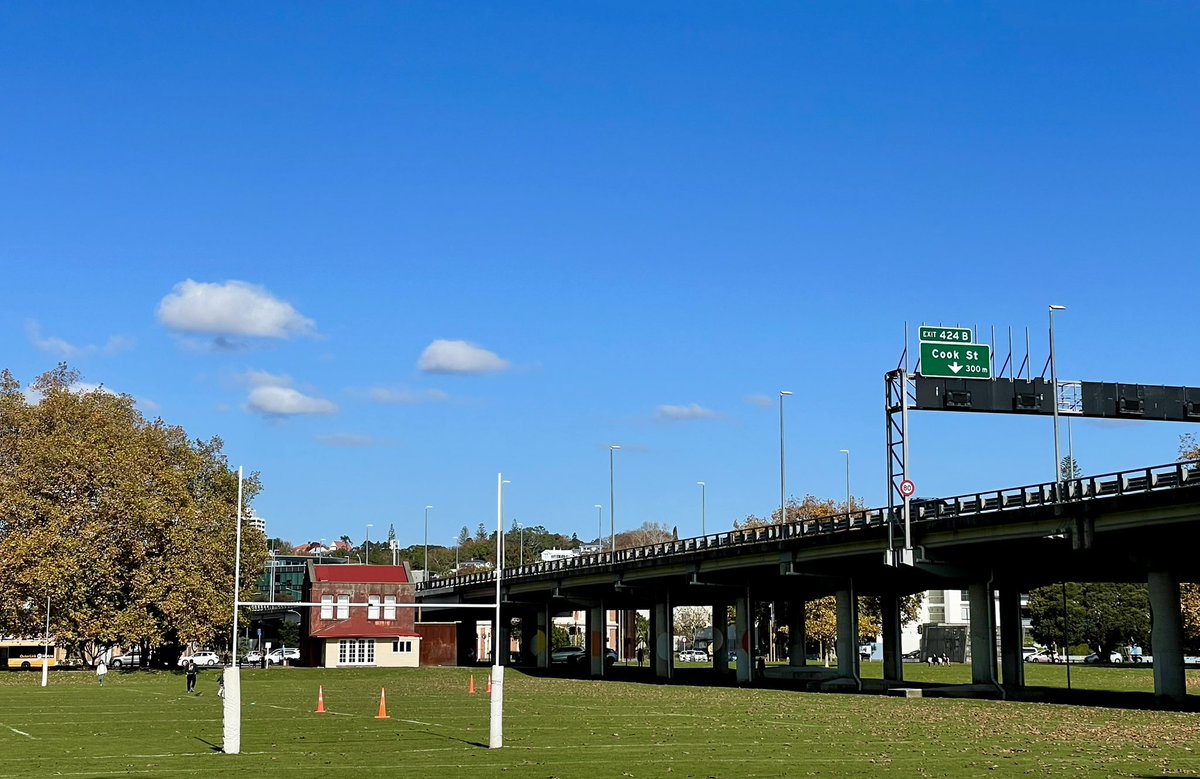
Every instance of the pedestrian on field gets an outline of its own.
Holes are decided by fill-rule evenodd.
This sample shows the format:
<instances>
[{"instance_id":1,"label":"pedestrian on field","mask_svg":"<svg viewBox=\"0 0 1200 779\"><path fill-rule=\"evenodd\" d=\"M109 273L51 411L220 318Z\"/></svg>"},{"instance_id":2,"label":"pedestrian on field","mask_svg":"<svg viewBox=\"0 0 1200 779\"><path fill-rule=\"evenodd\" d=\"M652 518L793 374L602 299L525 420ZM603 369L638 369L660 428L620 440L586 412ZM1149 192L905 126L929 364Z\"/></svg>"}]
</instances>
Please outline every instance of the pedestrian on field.
<instances>
[{"instance_id":1,"label":"pedestrian on field","mask_svg":"<svg viewBox=\"0 0 1200 779\"><path fill-rule=\"evenodd\" d=\"M103 686L108 669L104 661L100 660L96 667L96 675L100 686Z\"/></svg>"},{"instance_id":2,"label":"pedestrian on field","mask_svg":"<svg viewBox=\"0 0 1200 779\"><path fill-rule=\"evenodd\" d=\"M197 667L194 661L189 660L185 668L187 684L187 693L190 694L194 692L197 678Z\"/></svg>"},{"instance_id":3,"label":"pedestrian on field","mask_svg":"<svg viewBox=\"0 0 1200 779\"><path fill-rule=\"evenodd\" d=\"M643 663L644 657L644 648L639 646L636 651L638 666L641 667Z\"/></svg>"},{"instance_id":4,"label":"pedestrian on field","mask_svg":"<svg viewBox=\"0 0 1200 779\"><path fill-rule=\"evenodd\" d=\"M219 698L224 699L225 697L225 685L223 676L223 672L222 674L218 679L218 694Z\"/></svg>"}]
</instances>

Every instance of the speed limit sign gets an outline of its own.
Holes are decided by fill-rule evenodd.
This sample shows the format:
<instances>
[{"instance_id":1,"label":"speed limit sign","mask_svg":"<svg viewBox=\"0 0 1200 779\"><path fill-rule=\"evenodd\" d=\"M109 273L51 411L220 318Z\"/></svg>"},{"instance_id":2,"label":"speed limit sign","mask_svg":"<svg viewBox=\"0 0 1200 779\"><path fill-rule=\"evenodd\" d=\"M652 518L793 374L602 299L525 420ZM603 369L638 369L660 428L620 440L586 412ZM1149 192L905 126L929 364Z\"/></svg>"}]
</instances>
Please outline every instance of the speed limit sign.
<instances>
[{"instance_id":1,"label":"speed limit sign","mask_svg":"<svg viewBox=\"0 0 1200 779\"><path fill-rule=\"evenodd\" d=\"M912 496L915 491L915 486L912 481L905 479L900 484L899 489L903 497L907 498Z\"/></svg>"}]
</instances>

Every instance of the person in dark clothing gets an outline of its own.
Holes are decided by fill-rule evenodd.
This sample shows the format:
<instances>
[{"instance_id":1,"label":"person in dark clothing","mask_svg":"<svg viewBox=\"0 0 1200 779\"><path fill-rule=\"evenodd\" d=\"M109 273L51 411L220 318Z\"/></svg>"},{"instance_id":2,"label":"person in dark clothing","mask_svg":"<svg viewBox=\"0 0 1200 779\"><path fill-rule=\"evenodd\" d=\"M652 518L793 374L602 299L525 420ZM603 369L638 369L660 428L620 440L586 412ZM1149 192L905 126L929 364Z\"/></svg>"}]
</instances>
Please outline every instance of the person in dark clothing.
<instances>
[{"instance_id":1,"label":"person in dark clothing","mask_svg":"<svg viewBox=\"0 0 1200 779\"><path fill-rule=\"evenodd\" d=\"M194 693L197 677L197 667L194 661L189 660L185 668L187 684L187 693Z\"/></svg>"}]
</instances>

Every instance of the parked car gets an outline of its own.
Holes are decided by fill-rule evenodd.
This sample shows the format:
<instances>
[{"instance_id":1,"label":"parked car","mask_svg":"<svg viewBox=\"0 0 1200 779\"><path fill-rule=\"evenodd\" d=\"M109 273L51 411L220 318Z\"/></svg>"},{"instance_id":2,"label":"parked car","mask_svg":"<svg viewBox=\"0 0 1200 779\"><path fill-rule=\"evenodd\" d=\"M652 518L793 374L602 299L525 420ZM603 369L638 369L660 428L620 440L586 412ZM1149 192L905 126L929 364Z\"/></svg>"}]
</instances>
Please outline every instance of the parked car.
<instances>
[{"instance_id":1,"label":"parked car","mask_svg":"<svg viewBox=\"0 0 1200 779\"><path fill-rule=\"evenodd\" d=\"M902 662L921 662L923 659L921 655L921 650L919 649L902 654Z\"/></svg>"},{"instance_id":2,"label":"parked car","mask_svg":"<svg viewBox=\"0 0 1200 779\"><path fill-rule=\"evenodd\" d=\"M112 658L109 664L112 668L135 667L142 665L142 659L139 652L133 651L120 656Z\"/></svg>"},{"instance_id":3,"label":"parked car","mask_svg":"<svg viewBox=\"0 0 1200 779\"><path fill-rule=\"evenodd\" d=\"M300 653L298 648L290 647L283 647L272 650L267 656L268 664L280 664L286 662L295 662L300 660Z\"/></svg>"},{"instance_id":4,"label":"parked car","mask_svg":"<svg viewBox=\"0 0 1200 779\"><path fill-rule=\"evenodd\" d=\"M220 657L215 651L203 650L190 655L180 657L178 663L180 667L186 666L189 661L195 662L196 666L217 666L221 664Z\"/></svg>"},{"instance_id":5,"label":"parked car","mask_svg":"<svg viewBox=\"0 0 1200 779\"><path fill-rule=\"evenodd\" d=\"M260 665L264 655L261 650L250 650L245 657L243 662L254 665Z\"/></svg>"},{"instance_id":6,"label":"parked car","mask_svg":"<svg viewBox=\"0 0 1200 779\"><path fill-rule=\"evenodd\" d=\"M582 647L572 646L555 648L551 653L550 661L552 665L573 665L583 660L586 656L586 652Z\"/></svg>"},{"instance_id":7,"label":"parked car","mask_svg":"<svg viewBox=\"0 0 1200 779\"><path fill-rule=\"evenodd\" d=\"M1087 664L1098 664L1104 662L1112 664L1118 664L1123 662L1123 659L1120 653L1114 652L1110 652L1107 661L1103 660L1099 654L1095 653L1090 654L1084 658L1083 662Z\"/></svg>"},{"instance_id":8,"label":"parked car","mask_svg":"<svg viewBox=\"0 0 1200 779\"><path fill-rule=\"evenodd\" d=\"M686 649L679 652L679 658L680 662L694 662L703 663L708 662L709 658L705 651L696 649Z\"/></svg>"},{"instance_id":9,"label":"parked car","mask_svg":"<svg viewBox=\"0 0 1200 779\"><path fill-rule=\"evenodd\" d=\"M1025 656L1025 662L1034 663L1055 663L1059 662L1057 654L1053 649L1043 648Z\"/></svg>"}]
</instances>

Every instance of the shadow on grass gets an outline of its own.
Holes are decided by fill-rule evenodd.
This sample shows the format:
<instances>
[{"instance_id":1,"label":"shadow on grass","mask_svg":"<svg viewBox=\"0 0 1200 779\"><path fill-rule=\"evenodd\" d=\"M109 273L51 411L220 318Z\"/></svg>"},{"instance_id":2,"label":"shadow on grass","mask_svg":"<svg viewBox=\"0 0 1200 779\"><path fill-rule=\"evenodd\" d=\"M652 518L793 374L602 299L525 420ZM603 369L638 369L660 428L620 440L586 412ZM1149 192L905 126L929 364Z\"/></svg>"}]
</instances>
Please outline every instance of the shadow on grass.
<instances>
[{"instance_id":1,"label":"shadow on grass","mask_svg":"<svg viewBox=\"0 0 1200 779\"><path fill-rule=\"evenodd\" d=\"M218 745L199 737L194 737L196 740L205 745L212 751L216 753L223 753L224 751L222 746Z\"/></svg>"}]
</instances>

